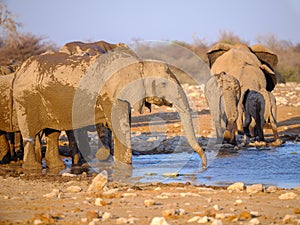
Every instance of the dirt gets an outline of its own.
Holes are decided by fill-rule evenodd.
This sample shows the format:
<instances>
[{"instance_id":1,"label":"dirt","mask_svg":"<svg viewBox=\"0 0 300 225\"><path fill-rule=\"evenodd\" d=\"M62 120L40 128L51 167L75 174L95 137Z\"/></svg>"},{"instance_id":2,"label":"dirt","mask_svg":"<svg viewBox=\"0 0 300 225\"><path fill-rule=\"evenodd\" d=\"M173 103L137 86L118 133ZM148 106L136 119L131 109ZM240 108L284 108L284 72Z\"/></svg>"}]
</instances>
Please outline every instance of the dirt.
<instances>
[{"instance_id":1,"label":"dirt","mask_svg":"<svg viewBox=\"0 0 300 225\"><path fill-rule=\"evenodd\" d=\"M261 188L255 193L248 193L246 186L240 191L230 191L225 187L215 187L191 185L190 183L173 183L169 184L155 183L148 184L136 183L120 183L113 181L111 176L105 189L95 192L86 191L97 173L91 173L79 175L73 177L58 175L51 173L27 173L21 170L18 162L0 166L0 224L151 224L153 217L163 217L170 224L198 224L199 220L206 221L206 224L300 224L300 188L288 189L273 188L273 193L266 187ZM300 107L295 107L296 102L291 101L285 105L278 105L277 109L278 129L280 138L293 141L300 138ZM162 116L167 122L167 132L168 136L182 135L180 121L175 112L168 108L154 108L152 114L146 114L142 116L136 116L133 120L132 132L149 132L149 125L146 121L157 115ZM201 98L194 104L198 111L194 116L201 126L200 135L207 138L213 131L210 115L205 101ZM81 190L75 193L69 190L69 186L78 186ZM271 129L265 129L266 137L272 139L272 133ZM286 86L285 91L292 91L295 87ZM95 205L96 198L101 198L99 205ZM280 88L277 93L283 93ZM287 199L281 199L287 194Z\"/></svg>"}]
</instances>

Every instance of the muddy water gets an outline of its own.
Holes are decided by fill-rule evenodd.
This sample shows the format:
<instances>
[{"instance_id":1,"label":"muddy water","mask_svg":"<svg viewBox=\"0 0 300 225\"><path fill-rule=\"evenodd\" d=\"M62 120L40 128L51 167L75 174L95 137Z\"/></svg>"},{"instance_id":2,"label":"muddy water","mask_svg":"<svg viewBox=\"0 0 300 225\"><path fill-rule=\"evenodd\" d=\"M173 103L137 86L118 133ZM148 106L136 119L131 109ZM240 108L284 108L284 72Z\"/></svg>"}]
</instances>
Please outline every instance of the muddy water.
<instances>
[{"instance_id":1,"label":"muddy water","mask_svg":"<svg viewBox=\"0 0 300 225\"><path fill-rule=\"evenodd\" d=\"M260 149L254 148L249 148L235 152L228 152L220 150L219 152L213 151L207 152L209 165L208 170L202 171L200 167L201 163L199 158L196 153L177 153L167 154L149 155L133 156L132 182L163 182L167 183L172 182L190 182L194 184L217 185L221 186L231 184L235 182L242 182L249 184L261 183L267 186L274 185L284 188L300 187L300 143L287 142L282 147Z\"/></svg>"}]
</instances>

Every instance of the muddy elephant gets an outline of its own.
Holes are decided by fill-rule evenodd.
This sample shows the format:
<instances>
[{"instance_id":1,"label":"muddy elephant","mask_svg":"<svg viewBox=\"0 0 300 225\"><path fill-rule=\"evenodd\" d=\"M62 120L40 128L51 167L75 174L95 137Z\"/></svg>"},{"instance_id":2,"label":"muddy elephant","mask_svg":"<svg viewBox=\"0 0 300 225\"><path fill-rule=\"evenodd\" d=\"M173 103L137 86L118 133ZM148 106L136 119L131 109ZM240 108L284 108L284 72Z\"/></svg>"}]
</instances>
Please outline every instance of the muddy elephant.
<instances>
[{"instance_id":1,"label":"muddy elephant","mask_svg":"<svg viewBox=\"0 0 300 225\"><path fill-rule=\"evenodd\" d=\"M19 127L18 125L16 109L13 103L13 91L12 87L15 76L14 72L10 74L2 75L0 77L0 163L8 163L12 160L14 160L18 158L21 159L23 154L22 137L20 133ZM40 153L40 146L41 148L40 142L36 147L35 151Z\"/></svg>"},{"instance_id":2,"label":"muddy elephant","mask_svg":"<svg viewBox=\"0 0 300 225\"><path fill-rule=\"evenodd\" d=\"M250 137L250 129L249 127L253 119L254 123L255 132L252 132L252 136L258 136L258 141L265 141L263 130L264 124L270 124L273 131L274 137L277 142L278 138L277 126L276 115L276 100L273 94L262 88L260 91L249 90L248 88L245 92L242 98L242 101L245 114L245 119L243 124L244 132L247 137Z\"/></svg>"},{"instance_id":3,"label":"muddy elephant","mask_svg":"<svg viewBox=\"0 0 300 225\"><path fill-rule=\"evenodd\" d=\"M41 130L47 128L58 130L72 130L94 124L107 123L114 135L114 160L131 165L132 159L132 154L130 142L130 129L131 107L140 113L145 102L145 98L155 96L172 103L179 112L182 124L188 141L191 146L201 157L203 167L206 167L206 157L195 136L190 109L185 93L174 75L165 63L157 61L140 61L127 46L119 46L118 50L98 56L83 55L79 57L62 52L50 53L32 57L25 62L18 71L15 78L13 95L20 129L24 140L24 159L23 168L39 169L41 165L36 159L34 151L34 137ZM53 153L52 165L61 163L58 158L58 153Z\"/></svg>"},{"instance_id":4,"label":"muddy elephant","mask_svg":"<svg viewBox=\"0 0 300 225\"><path fill-rule=\"evenodd\" d=\"M204 90L207 102L209 106L212 117L213 122L216 130L217 139L217 143L221 143L223 139L231 143L236 143L235 139L236 125L236 121L238 116L238 112L237 107L241 94L240 85L238 80L234 77L225 73L226 72L221 72L221 73L213 75L207 82Z\"/></svg>"},{"instance_id":5,"label":"muddy elephant","mask_svg":"<svg viewBox=\"0 0 300 225\"><path fill-rule=\"evenodd\" d=\"M276 84L276 77L273 68L277 65L278 61L277 55L271 51L271 50L260 44L257 44L250 47L244 44L238 44L234 45L223 43L218 43L211 48L207 53L207 57L208 56L212 74L217 74L223 71L229 74L235 76L239 80L241 88L241 92L242 96L247 89L260 91L260 89L264 88L268 91L272 91ZM243 133L243 122L242 104L240 100L238 108L239 114L237 124L239 132Z\"/></svg>"}]
</instances>

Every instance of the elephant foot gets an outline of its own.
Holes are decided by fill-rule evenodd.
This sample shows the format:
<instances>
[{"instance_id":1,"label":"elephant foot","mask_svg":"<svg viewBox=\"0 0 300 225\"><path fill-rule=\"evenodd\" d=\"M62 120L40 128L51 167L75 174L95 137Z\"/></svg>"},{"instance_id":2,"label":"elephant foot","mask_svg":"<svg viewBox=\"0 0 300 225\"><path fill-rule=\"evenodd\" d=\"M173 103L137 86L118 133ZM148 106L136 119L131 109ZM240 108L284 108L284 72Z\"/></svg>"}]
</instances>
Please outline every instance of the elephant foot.
<instances>
[{"instance_id":1,"label":"elephant foot","mask_svg":"<svg viewBox=\"0 0 300 225\"><path fill-rule=\"evenodd\" d=\"M229 142L231 139L231 135L229 131L227 130L225 130L224 135L224 140L225 140Z\"/></svg>"},{"instance_id":2,"label":"elephant foot","mask_svg":"<svg viewBox=\"0 0 300 225\"><path fill-rule=\"evenodd\" d=\"M249 146L254 147L265 147L267 145L266 142L262 141L256 141L255 142L251 142L247 145Z\"/></svg>"},{"instance_id":3,"label":"elephant foot","mask_svg":"<svg viewBox=\"0 0 300 225\"><path fill-rule=\"evenodd\" d=\"M24 161L22 167L23 169L30 170L42 170L42 164L36 161L28 162L29 161Z\"/></svg>"},{"instance_id":4,"label":"elephant foot","mask_svg":"<svg viewBox=\"0 0 300 225\"><path fill-rule=\"evenodd\" d=\"M0 160L0 164L9 164L11 160L11 158L10 153L8 153Z\"/></svg>"},{"instance_id":5,"label":"elephant foot","mask_svg":"<svg viewBox=\"0 0 300 225\"><path fill-rule=\"evenodd\" d=\"M52 169L61 169L59 168L64 169L65 167L65 165L63 161L58 158L57 159L47 160L46 159L46 164L47 168Z\"/></svg>"},{"instance_id":6,"label":"elephant foot","mask_svg":"<svg viewBox=\"0 0 300 225\"><path fill-rule=\"evenodd\" d=\"M103 147L99 148L96 154L96 158L100 161L104 161L109 159L110 155L110 149L106 147Z\"/></svg>"},{"instance_id":7,"label":"elephant foot","mask_svg":"<svg viewBox=\"0 0 300 225\"><path fill-rule=\"evenodd\" d=\"M284 142L280 139L276 139L276 140L268 144L270 146L275 146L273 147L281 146L283 143Z\"/></svg>"}]
</instances>

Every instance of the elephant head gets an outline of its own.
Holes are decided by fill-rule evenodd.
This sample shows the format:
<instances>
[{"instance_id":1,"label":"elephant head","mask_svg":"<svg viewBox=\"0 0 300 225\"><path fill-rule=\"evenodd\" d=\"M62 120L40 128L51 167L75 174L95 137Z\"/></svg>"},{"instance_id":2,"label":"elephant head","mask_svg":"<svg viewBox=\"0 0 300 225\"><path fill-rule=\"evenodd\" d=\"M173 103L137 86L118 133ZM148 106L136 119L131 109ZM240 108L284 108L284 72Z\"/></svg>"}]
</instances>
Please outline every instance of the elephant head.
<instances>
[{"instance_id":1,"label":"elephant head","mask_svg":"<svg viewBox=\"0 0 300 225\"><path fill-rule=\"evenodd\" d=\"M206 156L202 149L198 143L196 138L192 121L191 112L187 98L181 86L176 77L167 64L159 61L143 61L143 72L142 76L144 81L146 98L152 98L154 97L169 105L171 105L176 108L180 116L182 125L188 142L191 146L199 155L202 160L202 166L205 167L207 166Z\"/></svg>"},{"instance_id":2,"label":"elephant head","mask_svg":"<svg viewBox=\"0 0 300 225\"><path fill-rule=\"evenodd\" d=\"M223 43L218 43L211 48L207 53L209 60L212 74L216 74L223 71L227 73L237 77L241 84L242 91L248 89L260 90L261 88L265 88L269 91L272 91L276 84L276 78L273 67L274 68L278 62L277 55L270 50L266 47L259 44L249 47L243 44L238 44L234 45Z\"/></svg>"}]
</instances>

